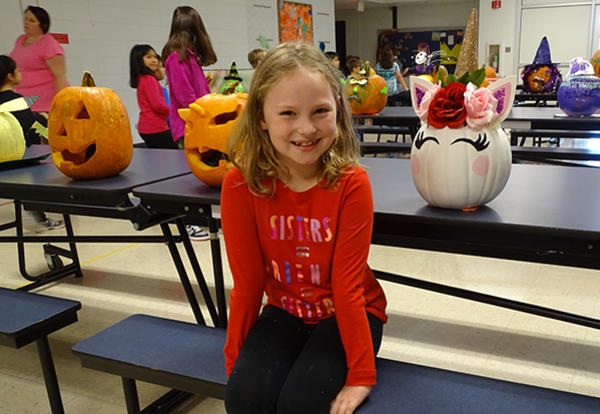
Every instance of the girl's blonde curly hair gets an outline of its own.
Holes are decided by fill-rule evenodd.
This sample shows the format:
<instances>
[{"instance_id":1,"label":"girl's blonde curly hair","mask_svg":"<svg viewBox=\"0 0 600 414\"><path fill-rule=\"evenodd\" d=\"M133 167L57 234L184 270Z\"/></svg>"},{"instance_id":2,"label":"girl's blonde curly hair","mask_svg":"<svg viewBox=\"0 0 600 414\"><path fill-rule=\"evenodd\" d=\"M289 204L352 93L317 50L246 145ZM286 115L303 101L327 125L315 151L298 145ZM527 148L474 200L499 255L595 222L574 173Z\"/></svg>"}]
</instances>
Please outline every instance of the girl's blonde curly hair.
<instances>
[{"instance_id":1,"label":"girl's blonde curly hair","mask_svg":"<svg viewBox=\"0 0 600 414\"><path fill-rule=\"evenodd\" d=\"M345 93L332 65L320 50L309 44L303 43L282 43L267 53L254 74L246 106L232 131L228 144L229 159L241 170L252 194L271 196L275 190L275 182L278 178L287 174L287 168L279 161L277 153L271 142L267 132L261 128L261 122L264 118L264 103L267 93L281 78L295 70L315 71L321 73L328 83L337 102L336 116L337 130L331 147L323 154L321 175L326 188L331 188L347 168L358 164L359 149Z\"/></svg>"}]
</instances>

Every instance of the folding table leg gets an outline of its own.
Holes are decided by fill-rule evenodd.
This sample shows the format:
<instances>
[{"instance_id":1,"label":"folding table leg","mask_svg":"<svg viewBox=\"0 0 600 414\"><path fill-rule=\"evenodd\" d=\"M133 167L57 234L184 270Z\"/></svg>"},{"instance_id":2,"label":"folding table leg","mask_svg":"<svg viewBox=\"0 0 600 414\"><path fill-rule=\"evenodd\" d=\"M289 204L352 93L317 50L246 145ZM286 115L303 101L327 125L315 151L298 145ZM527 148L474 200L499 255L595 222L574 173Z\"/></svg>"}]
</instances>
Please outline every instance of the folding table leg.
<instances>
[{"instance_id":1,"label":"folding table leg","mask_svg":"<svg viewBox=\"0 0 600 414\"><path fill-rule=\"evenodd\" d=\"M175 265L178 274L191 307L197 323L202 325L206 325L205 321L203 317L197 300L183 263L171 231L167 223L161 223L160 225L166 240L168 248Z\"/></svg>"},{"instance_id":2,"label":"folding table leg","mask_svg":"<svg viewBox=\"0 0 600 414\"><path fill-rule=\"evenodd\" d=\"M225 294L223 270L221 252L218 231L218 221L213 218L209 218L209 228L211 248L211 253L215 286L217 305L219 320L217 326L221 328L227 328L227 308Z\"/></svg>"},{"instance_id":3,"label":"folding table leg","mask_svg":"<svg viewBox=\"0 0 600 414\"><path fill-rule=\"evenodd\" d=\"M125 400L128 414L140 414L140 407L136 385L135 380L128 378L122 377L122 382Z\"/></svg>"},{"instance_id":4,"label":"folding table leg","mask_svg":"<svg viewBox=\"0 0 600 414\"><path fill-rule=\"evenodd\" d=\"M25 243L21 241L17 241L17 245L19 268L21 274L25 279L34 283L23 286L20 290L30 290L34 288L59 279L72 274L78 276L82 275L76 248L74 243L69 243L71 250L67 251L54 246L57 250L64 251L63 255L71 259L74 262L65 266L34 276L30 275L27 271L26 267L25 248ZM18 200L14 200L16 234L18 238L24 238L23 232L22 203ZM65 214L65 223L68 235L72 237L73 233L70 218Z\"/></svg>"},{"instance_id":5,"label":"folding table leg","mask_svg":"<svg viewBox=\"0 0 600 414\"><path fill-rule=\"evenodd\" d=\"M47 337L44 336L36 341L39 356L41 364L47 392L52 414L64 414L63 406L57 379L55 369L48 342Z\"/></svg>"},{"instance_id":6,"label":"folding table leg","mask_svg":"<svg viewBox=\"0 0 600 414\"><path fill-rule=\"evenodd\" d=\"M212 299L202 271L196 256L191 242L187 233L183 219L177 219L176 224L178 231L185 249L196 278L198 284L214 325L214 326L218 326L218 318L219 316Z\"/></svg>"}]
</instances>

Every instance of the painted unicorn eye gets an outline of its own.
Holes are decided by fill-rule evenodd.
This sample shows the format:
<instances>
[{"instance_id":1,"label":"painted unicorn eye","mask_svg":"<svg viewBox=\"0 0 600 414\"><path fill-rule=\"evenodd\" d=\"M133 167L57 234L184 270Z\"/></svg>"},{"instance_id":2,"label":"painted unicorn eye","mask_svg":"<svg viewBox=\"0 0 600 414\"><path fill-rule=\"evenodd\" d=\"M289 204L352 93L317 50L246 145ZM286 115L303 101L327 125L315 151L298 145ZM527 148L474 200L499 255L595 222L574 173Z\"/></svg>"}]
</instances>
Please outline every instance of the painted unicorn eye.
<instances>
[{"instance_id":1,"label":"painted unicorn eye","mask_svg":"<svg viewBox=\"0 0 600 414\"><path fill-rule=\"evenodd\" d=\"M433 141L438 144L439 144L439 142L437 138L433 136L430 136L424 137L424 134L421 130L417 135L414 143L416 148L420 150L423 144L428 141Z\"/></svg>"},{"instance_id":2,"label":"painted unicorn eye","mask_svg":"<svg viewBox=\"0 0 600 414\"><path fill-rule=\"evenodd\" d=\"M465 137L454 140L451 144L452 145L458 142L464 142L468 143L474 147L477 151L481 151L485 149L489 146L490 142L485 133L480 133L477 140L473 140L469 138Z\"/></svg>"}]
</instances>

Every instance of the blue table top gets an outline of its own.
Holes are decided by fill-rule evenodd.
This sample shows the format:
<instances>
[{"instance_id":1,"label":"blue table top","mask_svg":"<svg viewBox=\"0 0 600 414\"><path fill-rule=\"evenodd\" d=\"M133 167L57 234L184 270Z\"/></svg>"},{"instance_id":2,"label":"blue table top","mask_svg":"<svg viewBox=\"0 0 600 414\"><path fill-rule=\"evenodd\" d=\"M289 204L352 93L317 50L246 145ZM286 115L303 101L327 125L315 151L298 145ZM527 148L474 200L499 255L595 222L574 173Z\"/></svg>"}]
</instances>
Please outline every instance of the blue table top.
<instances>
[{"instance_id":1,"label":"blue table top","mask_svg":"<svg viewBox=\"0 0 600 414\"><path fill-rule=\"evenodd\" d=\"M0 344L18 346L24 345L23 341L29 342L63 327L73 322L73 316L76 321L76 313L81 307L81 302L49 296L13 290L0 287Z\"/></svg>"},{"instance_id":2,"label":"blue table top","mask_svg":"<svg viewBox=\"0 0 600 414\"><path fill-rule=\"evenodd\" d=\"M0 172L0 191L8 192L15 187L29 187L30 191L67 190L71 191L86 190L99 192L104 191L113 191L128 192L134 187L185 174L191 174L185 156L184 151L140 148L134 148L133 157L129 166L121 173L112 177L96 180L75 180L62 174L49 158L37 165ZM33 156L49 152L49 146L37 145L27 149L26 155Z\"/></svg>"}]
</instances>

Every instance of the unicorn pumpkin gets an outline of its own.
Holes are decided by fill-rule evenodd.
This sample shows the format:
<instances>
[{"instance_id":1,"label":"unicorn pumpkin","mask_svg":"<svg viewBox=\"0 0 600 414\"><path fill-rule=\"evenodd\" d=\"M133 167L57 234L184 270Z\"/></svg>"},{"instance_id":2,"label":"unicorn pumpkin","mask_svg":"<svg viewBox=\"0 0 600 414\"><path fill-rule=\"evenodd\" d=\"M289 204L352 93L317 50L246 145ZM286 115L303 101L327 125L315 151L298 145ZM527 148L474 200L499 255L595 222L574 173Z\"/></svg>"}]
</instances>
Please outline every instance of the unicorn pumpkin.
<instances>
[{"instance_id":1,"label":"unicorn pumpkin","mask_svg":"<svg viewBox=\"0 0 600 414\"><path fill-rule=\"evenodd\" d=\"M466 86L459 82L451 82L444 88L423 78L411 77L410 82L413 107L420 118L422 125L415 137L411 152L411 162L413 181L418 192L431 206L454 209L473 210L494 199L504 187L510 175L512 158L509 139L500 125L512 108L517 77L513 76L498 80L486 88L480 88L469 82Z\"/></svg>"}]
</instances>

